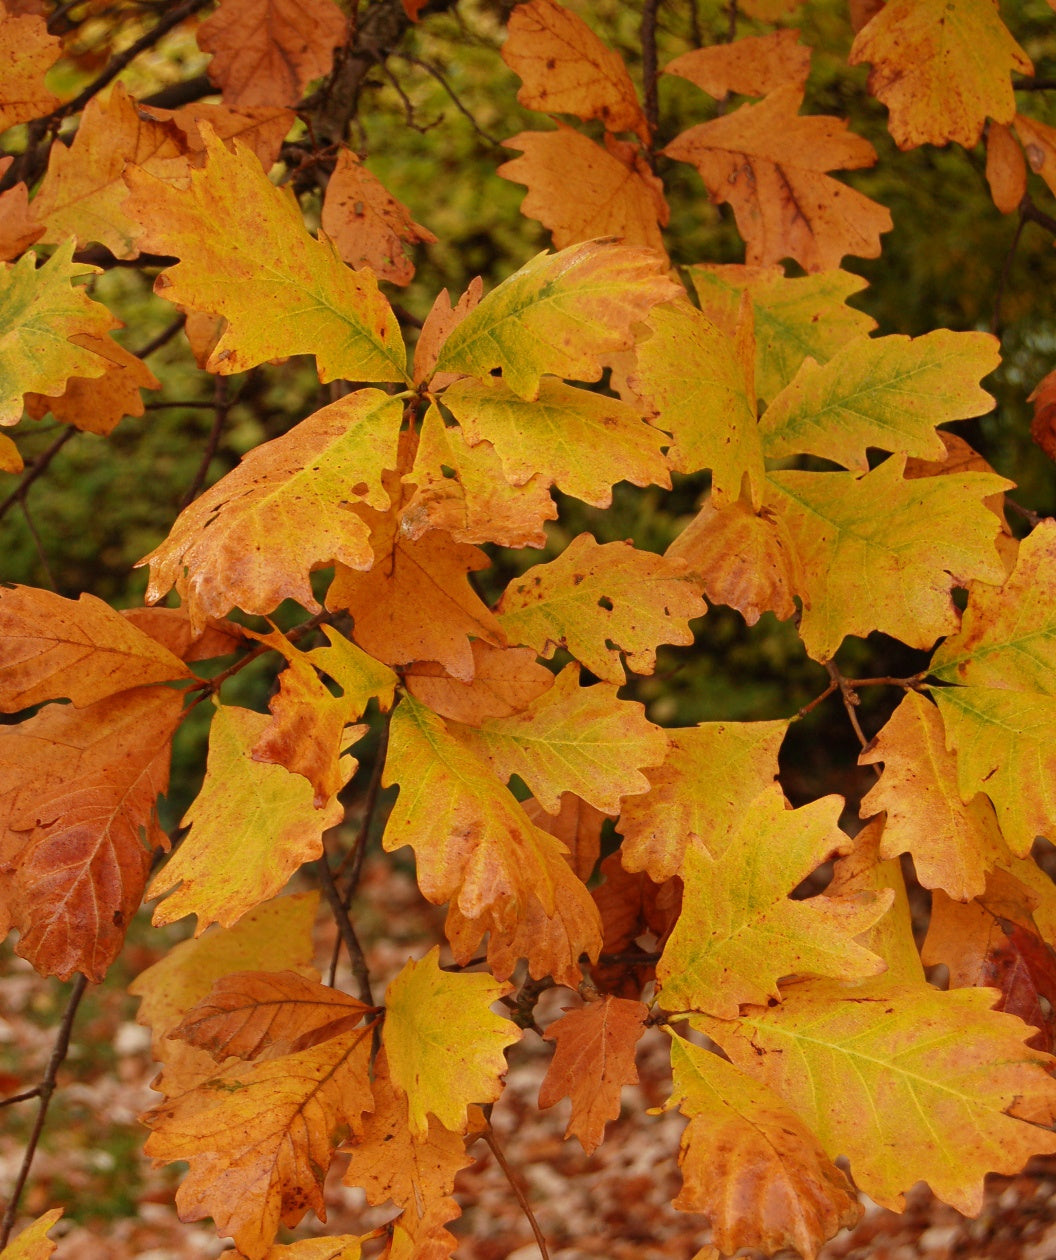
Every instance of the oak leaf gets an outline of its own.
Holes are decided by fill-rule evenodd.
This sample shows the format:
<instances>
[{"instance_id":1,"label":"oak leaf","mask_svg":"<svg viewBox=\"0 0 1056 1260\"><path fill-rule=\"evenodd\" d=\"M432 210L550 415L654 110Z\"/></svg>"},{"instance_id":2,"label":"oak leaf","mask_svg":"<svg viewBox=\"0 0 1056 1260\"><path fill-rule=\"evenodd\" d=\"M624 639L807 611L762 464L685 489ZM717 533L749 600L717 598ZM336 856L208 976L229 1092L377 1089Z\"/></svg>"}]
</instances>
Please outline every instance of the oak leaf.
<instances>
[{"instance_id":1,"label":"oak leaf","mask_svg":"<svg viewBox=\"0 0 1056 1260\"><path fill-rule=\"evenodd\" d=\"M553 685L553 674L536 660L536 653L528 647L496 647L481 640L472 640L471 647L474 663L472 680L466 682L452 676L433 662L416 662L405 671L404 680L410 694L443 718L477 726L489 718L506 717L524 709Z\"/></svg>"},{"instance_id":2,"label":"oak leaf","mask_svg":"<svg viewBox=\"0 0 1056 1260\"><path fill-rule=\"evenodd\" d=\"M557 131L523 131L502 142L507 147L521 151L523 156L505 162L495 173L511 181L526 185L529 190L521 205L521 214L538 220L551 231L555 249L597 237L610 237L626 244L665 253L660 228L668 225L670 214L662 187L638 147L606 133L603 147L581 133L559 122Z\"/></svg>"},{"instance_id":3,"label":"oak leaf","mask_svg":"<svg viewBox=\"0 0 1056 1260\"><path fill-rule=\"evenodd\" d=\"M192 828L171 859L153 879L147 893L150 898L170 894L154 911L153 923L161 926L192 912L198 916L197 936L213 921L230 928L246 911L279 892L295 869L322 854L322 832L340 822L344 812L337 800L330 800L324 809L315 809L311 784L304 777L279 765L257 761L251 755L269 720L262 714L217 703L211 727L205 777L201 791L185 815L180 826Z\"/></svg>"},{"instance_id":4,"label":"oak leaf","mask_svg":"<svg viewBox=\"0 0 1056 1260\"><path fill-rule=\"evenodd\" d=\"M986 143L986 176L992 199L998 210L1005 214L1014 212L1022 200L1027 188L1026 162L1023 148L1013 136L1010 128L1000 123L991 122L987 130ZM1042 160L1042 172L1045 168L1043 159L1049 155L1039 148L1037 154ZM1049 145L1050 154L1056 157L1056 151ZM1053 164L1049 162L1050 177ZM1029 146L1031 140L1027 139L1024 143Z\"/></svg>"},{"instance_id":5,"label":"oak leaf","mask_svg":"<svg viewBox=\"0 0 1056 1260\"><path fill-rule=\"evenodd\" d=\"M4 644L0 669L0 712L13 713L48 700L67 698L79 709L128 688L193 677L184 664L163 646L102 601L84 592L76 602L45 590L21 586L0 588L0 643Z\"/></svg>"},{"instance_id":6,"label":"oak leaf","mask_svg":"<svg viewBox=\"0 0 1056 1260\"><path fill-rule=\"evenodd\" d=\"M997 340L986 333L937 330L913 339L901 336L854 340L841 347L824 366L807 359L791 383L774 398L758 424L767 456L780 457L794 453L815 454L857 471L868 471L867 448L901 452L923 459L944 459L947 451L935 429L937 425L989 412L995 400L977 382L998 367L1000 360Z\"/></svg>"},{"instance_id":7,"label":"oak leaf","mask_svg":"<svg viewBox=\"0 0 1056 1260\"><path fill-rule=\"evenodd\" d=\"M788 897L803 879L835 853L847 851L851 843L836 825L843 799L833 795L789 811L780 788L775 786L758 795L741 816L731 822L717 859L699 847L687 847L680 872L684 885L683 909L656 968L662 1006L669 1011L702 1011L724 1019L736 1019L739 1005L779 998L778 980L793 973L863 979L884 970L883 962L852 939L870 927L887 911L892 897L866 894L851 899L820 896L800 901Z\"/></svg>"},{"instance_id":8,"label":"oak leaf","mask_svg":"<svg viewBox=\"0 0 1056 1260\"><path fill-rule=\"evenodd\" d=\"M581 17L551 0L531 0L514 8L509 18L508 37L501 50L502 58L523 81L516 98L523 106L549 113L570 113L584 120L600 119L609 132L634 131L645 145L650 141L649 128L622 56L606 46Z\"/></svg>"},{"instance_id":9,"label":"oak leaf","mask_svg":"<svg viewBox=\"0 0 1056 1260\"><path fill-rule=\"evenodd\" d=\"M204 493L180 514L167 539L139 563L152 566L147 602L157 602L174 584L187 605L195 631L201 631L210 616L221 617L236 605L248 612L268 614L285 598L293 598L312 611L320 610L309 583L310 571L337 561L356 568L368 568L374 561L368 526L349 510L349 503L362 502L378 508L387 506L389 498L382 485L382 471L395 466L402 407L399 401L375 390L360 390L322 408L285 434L250 450L239 466Z\"/></svg>"},{"instance_id":10,"label":"oak leaf","mask_svg":"<svg viewBox=\"0 0 1056 1260\"><path fill-rule=\"evenodd\" d=\"M292 106L298 103L307 82L330 71L334 49L346 41L347 20L333 0L223 0L218 9L197 30L197 40L202 52L214 54L208 68L209 78L221 88L224 103L233 106Z\"/></svg>"},{"instance_id":11,"label":"oak leaf","mask_svg":"<svg viewBox=\"0 0 1056 1260\"><path fill-rule=\"evenodd\" d=\"M294 1053L309 1049L334 1036L348 1031L375 1009L352 997L292 970L275 971L240 971L221 976L203 998L187 1011L180 1023L167 1035L208 1051L217 1062L231 1056L244 1060L256 1059L266 1052Z\"/></svg>"},{"instance_id":12,"label":"oak leaf","mask_svg":"<svg viewBox=\"0 0 1056 1260\"><path fill-rule=\"evenodd\" d=\"M740 38L732 42L694 49L676 58L664 67L664 72L686 79L714 98L720 99L731 93L763 97L782 85L791 83L804 88L809 74L811 50L798 42L799 32L795 30L779 30L767 35Z\"/></svg>"},{"instance_id":13,"label":"oak leaf","mask_svg":"<svg viewBox=\"0 0 1056 1260\"><path fill-rule=\"evenodd\" d=\"M484 297L450 332L436 361L436 372L460 372L483 380L499 367L507 387L520 399L533 400L539 396L540 378L546 374L583 381L599 380L608 357L635 344L635 327L655 304L676 297L680 288L663 274L665 261L652 251L590 240L553 254L541 253Z\"/></svg>"},{"instance_id":14,"label":"oak leaf","mask_svg":"<svg viewBox=\"0 0 1056 1260\"><path fill-rule=\"evenodd\" d=\"M700 846L717 858L734 833L738 821L758 795L775 783L778 771L778 753L788 727L786 720L762 722L712 723L668 730L669 751L662 765L648 770L649 792L625 798L616 828L624 837L620 852L622 864L628 872L646 871L657 884L680 873L687 848Z\"/></svg>"},{"instance_id":15,"label":"oak leaf","mask_svg":"<svg viewBox=\"0 0 1056 1260\"><path fill-rule=\"evenodd\" d=\"M621 1087L639 1081L635 1061L636 1046L644 1032L649 1010L643 1003L607 996L577 1009L568 1009L545 1030L545 1039L557 1043L539 1093L539 1106L546 1109L567 1095L571 1100L571 1115L564 1137L577 1136L588 1156L602 1143L606 1124L619 1116Z\"/></svg>"},{"instance_id":16,"label":"oak leaf","mask_svg":"<svg viewBox=\"0 0 1056 1260\"><path fill-rule=\"evenodd\" d=\"M820 1246L842 1228L852 1228L863 1212L846 1177L825 1153L816 1136L772 1089L743 1073L713 1053L672 1034L671 1047L673 1086L667 1109L677 1106L690 1121L681 1138L680 1153L683 1187L673 1204L679 1211L701 1211L710 1217L714 1241L724 1254L732 1254L743 1248L756 1248L770 1254L788 1247L813 1260Z\"/></svg>"},{"instance_id":17,"label":"oak leaf","mask_svg":"<svg viewBox=\"0 0 1056 1260\"><path fill-rule=\"evenodd\" d=\"M121 614L128 622L185 662L191 662L210 659L232 653L244 642L244 631L242 626L228 620L210 620L201 634L194 634L187 608L152 607L141 606L121 610Z\"/></svg>"},{"instance_id":18,"label":"oak leaf","mask_svg":"<svg viewBox=\"0 0 1056 1260\"><path fill-rule=\"evenodd\" d=\"M639 486L654 485L670 487L670 474L661 449L669 444L666 435L642 420L639 410L630 404L547 377L538 382L537 397L527 402L502 381L461 380L448 387L442 399L456 417L466 440L474 445L489 441L500 459L504 476L514 486L524 486L538 476L543 486L557 485L558 489L595 506L606 507L612 503L612 486L623 479Z\"/></svg>"},{"instance_id":19,"label":"oak leaf","mask_svg":"<svg viewBox=\"0 0 1056 1260\"><path fill-rule=\"evenodd\" d=\"M602 829L607 815L572 792L561 793L559 809L554 813L547 813L533 797L522 803L526 816L540 828L558 839L568 851L570 865L579 879L585 882L590 879L600 854Z\"/></svg>"},{"instance_id":20,"label":"oak leaf","mask_svg":"<svg viewBox=\"0 0 1056 1260\"><path fill-rule=\"evenodd\" d=\"M45 1236L62 1215L63 1208L54 1208L49 1210L20 1232L18 1236L0 1252L0 1260L48 1260L57 1245Z\"/></svg>"},{"instance_id":21,"label":"oak leaf","mask_svg":"<svg viewBox=\"0 0 1056 1260\"><path fill-rule=\"evenodd\" d=\"M535 566L509 584L496 610L509 642L526 644L549 659L558 647L566 647L572 656L601 679L621 686L626 680L621 653L631 673L652 674L656 664L655 648L662 643L689 645L694 638L687 622L706 613L706 605L699 593L699 585L680 563L620 542L599 545L590 533L579 534L555 560Z\"/></svg>"},{"instance_id":22,"label":"oak leaf","mask_svg":"<svg viewBox=\"0 0 1056 1260\"><path fill-rule=\"evenodd\" d=\"M482 973L452 973L441 971L437 946L417 962L410 960L387 988L383 1037L392 1085L407 1101L410 1134L420 1137L429 1133L429 1114L454 1133L466 1132L469 1122L467 1110L472 1103L486 1104L500 1097L506 1065L504 1049L520 1040L521 1032L508 1020L493 1013L489 1007L513 987Z\"/></svg>"},{"instance_id":23,"label":"oak leaf","mask_svg":"<svg viewBox=\"0 0 1056 1260\"><path fill-rule=\"evenodd\" d=\"M205 121L233 153L235 140L240 141L255 153L265 171L269 170L280 154L282 143L297 118L293 111L272 105L243 107L236 109L213 102L196 101L172 110L139 104L139 111L162 121L171 119L184 135L184 143L192 166L204 165L207 153L206 144L199 130L199 123Z\"/></svg>"},{"instance_id":24,"label":"oak leaf","mask_svg":"<svg viewBox=\"0 0 1056 1260\"><path fill-rule=\"evenodd\" d=\"M504 781L516 773L548 813L557 813L562 792L574 792L603 812L617 814L622 796L646 791L649 785L641 769L661 763L668 749L666 733L646 720L642 704L617 698L615 685L603 682L580 688L578 666L570 664L557 676L554 685L517 714L484 720L479 726L452 725L452 736L487 762Z\"/></svg>"},{"instance_id":25,"label":"oak leaf","mask_svg":"<svg viewBox=\"0 0 1056 1260\"><path fill-rule=\"evenodd\" d=\"M807 356L825 364L845 343L864 337L877 325L871 317L847 305L845 300L865 287L862 277L837 269L801 277L786 277L779 266L695 265L686 269L703 315L733 338L736 334L742 293L747 292L751 300L756 348L755 361L756 388L760 399L772 400L792 379Z\"/></svg>"},{"instance_id":26,"label":"oak leaf","mask_svg":"<svg viewBox=\"0 0 1056 1260\"><path fill-rule=\"evenodd\" d=\"M372 1233L363 1236L337 1235L301 1240L291 1244L277 1244L268 1249L260 1260L361 1260L363 1243L376 1236ZM248 1260L244 1253L234 1253L234 1260Z\"/></svg>"},{"instance_id":27,"label":"oak leaf","mask_svg":"<svg viewBox=\"0 0 1056 1260\"><path fill-rule=\"evenodd\" d=\"M152 1130L144 1151L160 1161L186 1160L190 1166L175 1197L182 1220L195 1220L211 1215L219 1233L230 1235L248 1260L264 1260L280 1224L295 1226L310 1207L324 1222L327 1216L321 1187L332 1158L332 1136L341 1124L357 1128L362 1113L373 1107L369 1078L371 1027L346 1032L307 1050L255 1062L232 1061L195 1089L159 1104L141 1118Z\"/></svg>"},{"instance_id":28,"label":"oak leaf","mask_svg":"<svg viewBox=\"0 0 1056 1260\"><path fill-rule=\"evenodd\" d=\"M183 696L174 690L152 686L123 691L82 708L52 703L18 725L0 727L0 801L7 797L8 809L6 854L0 927L17 926L21 936L16 950L42 973L66 979L76 970L98 983L122 946L128 925L141 901L154 846L168 847L155 816L156 797L167 789L171 738L180 718Z\"/></svg>"},{"instance_id":29,"label":"oak leaf","mask_svg":"<svg viewBox=\"0 0 1056 1260\"><path fill-rule=\"evenodd\" d=\"M19 473L24 469L24 464L16 444L4 434L0 434L0 470L10 473Z\"/></svg>"},{"instance_id":30,"label":"oak leaf","mask_svg":"<svg viewBox=\"0 0 1056 1260\"><path fill-rule=\"evenodd\" d=\"M624 955L630 948L631 958L619 958L614 962L597 963L591 970L593 981L599 990L635 1000L641 995L643 988L656 977L650 953L639 959L634 958L634 946L648 934L650 947L662 947L681 912L682 880L673 878L658 884L643 873L629 873L622 867L618 849L600 862L599 872L605 878L592 891L592 898L601 917L603 936L601 951L606 955Z\"/></svg>"},{"instance_id":31,"label":"oak leaf","mask_svg":"<svg viewBox=\"0 0 1056 1260\"><path fill-rule=\"evenodd\" d=\"M769 475L770 506L782 517L792 537L806 582L799 592L805 602L800 633L809 654L817 660L831 659L845 636L881 630L916 648L929 649L938 637L956 630L960 617L949 595L952 588L970 581L1000 582L1005 572L994 543L999 524L981 500L1009 484L994 475L973 472L904 480L905 456L898 453L859 478L849 472L778 471Z\"/></svg>"},{"instance_id":32,"label":"oak leaf","mask_svg":"<svg viewBox=\"0 0 1056 1260\"><path fill-rule=\"evenodd\" d=\"M435 373L437 357L450 332L480 301L483 291L482 277L476 276L453 307L447 289L440 290L422 326L414 351L412 375L414 384L419 387L429 381L434 391L439 391L457 379L458 373Z\"/></svg>"},{"instance_id":33,"label":"oak leaf","mask_svg":"<svg viewBox=\"0 0 1056 1260\"><path fill-rule=\"evenodd\" d=\"M743 1011L738 1022L695 1021L745 1073L773 1088L815 1133L829 1157L847 1156L856 1185L882 1206L901 1211L905 1189L925 1179L936 1196L969 1217L982 1209L984 1175L991 1171L1016 1173L1031 1155L1056 1150L1056 1135L1015 1117L1021 1109L1053 1106L1056 1085L1045 1069L1052 1059L1022 1044L1032 1030L1015 1016L991 1010L994 991L968 988L942 992L925 985L894 984L885 977L850 987L833 980L804 980L785 989L780 1005Z\"/></svg>"},{"instance_id":34,"label":"oak leaf","mask_svg":"<svg viewBox=\"0 0 1056 1260\"><path fill-rule=\"evenodd\" d=\"M29 14L19 15L9 13L0 5L0 78L3 82L3 92L0 101L0 132L18 123L47 115L60 101L46 86L45 74L63 51L60 40L48 33L46 24L40 16Z\"/></svg>"},{"instance_id":35,"label":"oak leaf","mask_svg":"<svg viewBox=\"0 0 1056 1260\"><path fill-rule=\"evenodd\" d=\"M1056 129L1017 113L1014 120L1015 131L1022 145L1021 151L1010 137L1008 143L1018 152L1021 166L1024 154L1032 170L1041 176L1051 190L1056 190ZM1023 187L1020 191L1018 177L1013 179L1006 195L1008 200L1019 190L1021 200L1025 187L1025 169L1022 174ZM994 134L995 125L991 123L990 136ZM988 169L989 173L989 142L988 138ZM1012 209L1019 205L1018 199Z\"/></svg>"},{"instance_id":36,"label":"oak leaf","mask_svg":"<svg viewBox=\"0 0 1056 1260\"><path fill-rule=\"evenodd\" d=\"M690 163L699 171L713 203L732 205L739 230L746 243L748 264L770 264L791 256L811 273L838 266L845 253L870 258L880 255L879 235L892 229L889 211L824 172L872 166L877 156L868 141L846 132L846 124L832 117L798 115L804 92L796 84L787 84L774 90L758 104L746 105L722 117L689 128L662 150L669 157Z\"/></svg>"},{"instance_id":37,"label":"oak leaf","mask_svg":"<svg viewBox=\"0 0 1056 1260\"><path fill-rule=\"evenodd\" d=\"M993 0L890 0L857 35L848 58L850 64L872 63L868 87L890 110L888 127L899 148L906 149L927 143L943 146L951 140L970 148L978 142L987 115L1002 123L1011 123L1016 109L1009 72L1034 73L1031 60L1010 35Z\"/></svg>"},{"instance_id":38,"label":"oak leaf","mask_svg":"<svg viewBox=\"0 0 1056 1260\"><path fill-rule=\"evenodd\" d=\"M342 148L326 189L320 220L321 227L334 244L344 261L354 268L369 266L378 278L402 285L409 284L415 272L409 251L416 245L436 243L436 235L412 220L410 213L361 162L350 150Z\"/></svg>"},{"instance_id":39,"label":"oak leaf","mask_svg":"<svg viewBox=\"0 0 1056 1260\"><path fill-rule=\"evenodd\" d=\"M0 260L9 260L21 254L43 234L44 227L34 216L29 207L28 190L24 182L20 181L0 194ZM0 157L0 176L4 176L14 160L13 156Z\"/></svg>"},{"instance_id":40,"label":"oak leaf","mask_svg":"<svg viewBox=\"0 0 1056 1260\"><path fill-rule=\"evenodd\" d=\"M131 164L125 176L131 191L124 210L145 228L138 242L141 249L177 256L181 261L159 274L154 290L180 307L224 317L228 323L208 360L208 370L226 374L244 371L270 359L301 353L315 354L321 382L337 378L406 383L405 352L397 321L370 271L354 272L341 261L330 241L313 239L305 229L301 211L291 191L271 184L253 152L236 140L232 154L204 120L198 124L208 154L204 168L189 170L189 188L178 188Z\"/></svg>"}]
</instances>

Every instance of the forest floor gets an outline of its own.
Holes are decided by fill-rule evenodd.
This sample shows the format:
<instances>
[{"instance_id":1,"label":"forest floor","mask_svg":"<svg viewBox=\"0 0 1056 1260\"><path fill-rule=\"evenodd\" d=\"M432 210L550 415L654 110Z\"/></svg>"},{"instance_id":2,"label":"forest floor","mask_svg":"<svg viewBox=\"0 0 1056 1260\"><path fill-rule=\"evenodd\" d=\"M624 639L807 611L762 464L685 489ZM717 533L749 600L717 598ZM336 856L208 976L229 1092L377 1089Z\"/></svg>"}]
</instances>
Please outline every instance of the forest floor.
<instances>
[{"instance_id":1,"label":"forest floor","mask_svg":"<svg viewBox=\"0 0 1056 1260\"><path fill-rule=\"evenodd\" d=\"M127 983L168 949L173 939L142 924L106 982L86 994L23 1202L21 1224L58 1205L67 1213L51 1234L58 1242L55 1260L208 1260L231 1250L205 1222L180 1224L173 1205L178 1169L153 1167L141 1153L145 1132L135 1117L157 1101L149 1031L135 1022L136 1001L127 995ZM553 1260L690 1260L709 1239L705 1218L670 1207L681 1185L676 1156L683 1122L678 1113L647 1114L663 1103L670 1086L663 1033L647 1033L639 1059L640 1084L625 1088L623 1116L608 1127L604 1144L588 1158L576 1139L563 1140L568 1103L540 1112L535 1103L551 1049L530 1031L512 1053L506 1089L491 1118L499 1143L535 1212ZM922 1184L908 1193L905 1214L889 1212L864 1199L864 1219L823 1248L819 1260L1054 1260L1056 1256L1056 1158L1036 1160L1018 1177L989 1177L983 1212L971 1221L935 1199ZM0 1088L10 1096L38 1082L52 1048L68 987L40 978L7 947L0 959ZM457 1260L540 1260L529 1224L492 1152L480 1141L470 1151L477 1161L461 1173L455 1191L464 1213L451 1227L461 1240ZM379 863L367 867L360 894L379 924L399 924L399 939L380 938L368 947L372 974L387 981L412 954L422 954L439 932L442 913L421 903L410 877ZM392 1216L392 1209L366 1206L361 1192L340 1185L343 1160L337 1156L327 1185L328 1225L309 1220L285 1238L369 1231ZM36 1104L29 1101L4 1110L0 1136L0 1191L6 1194L17 1172ZM545 993L537 1014L543 1026L560 1014L564 991Z\"/></svg>"}]
</instances>

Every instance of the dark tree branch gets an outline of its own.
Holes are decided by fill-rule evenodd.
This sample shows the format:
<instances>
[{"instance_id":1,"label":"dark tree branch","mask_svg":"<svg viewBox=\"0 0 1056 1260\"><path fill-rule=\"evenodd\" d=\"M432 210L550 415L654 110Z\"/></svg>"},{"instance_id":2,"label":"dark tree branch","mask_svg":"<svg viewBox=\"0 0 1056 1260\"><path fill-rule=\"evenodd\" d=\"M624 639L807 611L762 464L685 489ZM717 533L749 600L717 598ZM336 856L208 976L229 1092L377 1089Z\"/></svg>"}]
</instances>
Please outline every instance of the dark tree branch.
<instances>
[{"instance_id":1,"label":"dark tree branch","mask_svg":"<svg viewBox=\"0 0 1056 1260\"><path fill-rule=\"evenodd\" d=\"M539 1249L542 1260L550 1260L546 1241L529 1202L524 1192L497 1142L494 1132L490 1124L481 1135L497 1161L514 1193L529 1223Z\"/></svg>"},{"instance_id":2,"label":"dark tree branch","mask_svg":"<svg viewBox=\"0 0 1056 1260\"><path fill-rule=\"evenodd\" d=\"M180 510L186 509L197 496L205 482L210 464L216 452L227 416L233 401L229 398L227 377L217 376L214 385L214 400L211 405L214 410L214 419L208 440L197 470L191 484L179 503Z\"/></svg>"},{"instance_id":3,"label":"dark tree branch","mask_svg":"<svg viewBox=\"0 0 1056 1260\"><path fill-rule=\"evenodd\" d=\"M337 889L325 852L315 863L323 890L329 904L342 939L349 954L350 964L358 986L360 1000L371 1006L375 1005L372 993L366 959L347 910L343 904Z\"/></svg>"},{"instance_id":4,"label":"dark tree branch","mask_svg":"<svg viewBox=\"0 0 1056 1260\"><path fill-rule=\"evenodd\" d=\"M644 111L652 136L657 132L659 121L658 86L658 67L656 37L656 24L657 13L661 0L644 0L640 25L640 36L642 48L642 63L644 102Z\"/></svg>"}]
</instances>

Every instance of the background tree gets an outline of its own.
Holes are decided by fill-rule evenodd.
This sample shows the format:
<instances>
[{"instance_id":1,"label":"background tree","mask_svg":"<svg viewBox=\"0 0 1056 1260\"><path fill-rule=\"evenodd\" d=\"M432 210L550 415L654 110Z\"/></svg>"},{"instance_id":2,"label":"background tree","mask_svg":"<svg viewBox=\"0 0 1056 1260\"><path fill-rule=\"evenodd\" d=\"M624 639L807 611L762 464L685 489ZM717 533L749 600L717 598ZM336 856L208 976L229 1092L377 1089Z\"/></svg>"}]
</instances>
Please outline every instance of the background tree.
<instances>
[{"instance_id":1,"label":"background tree","mask_svg":"<svg viewBox=\"0 0 1056 1260\"><path fill-rule=\"evenodd\" d=\"M1056 796L1051 464L1027 439L1026 396L1047 370L1053 131L1046 112L1053 15L1025 4L1011 33L990 0L894 0L878 5L590 6L252 0L54 4L26 0L0 9L5 164L0 202L0 424L8 547L0 609L2 903L21 958L70 986L50 1062L38 1085L11 1071L9 1102L32 1114L0 1244L11 1237L82 999L104 981L137 995L161 1070L146 1153L189 1166L176 1197L184 1220L209 1216L245 1257L445 1256L455 1247L456 1179L479 1141L505 1166L490 1120L508 1066L537 1034L554 1044L538 1104L572 1099L568 1130L590 1155L603 1141L647 1030L671 1044L664 1108L684 1115L678 1209L703 1213L700 1254L791 1247L807 1258L861 1214L856 1189L895 1209L916 1180L969 1215L982 1205L982 1177L1056 1150L1051 1050L1056 896L1044 868ZM408 870L408 851L438 938L383 961L365 943L398 933L358 896L369 858ZM393 1218L356 1234L284 1233L323 1208L330 1165ZM48 1256L54 1208L18 1235L3 1256ZM132 924L145 898L163 943L132 980L128 959L150 932ZM1050 385L1037 391L1033 436L1051 451ZM173 944L166 927L194 914L196 937Z\"/></svg>"}]
</instances>

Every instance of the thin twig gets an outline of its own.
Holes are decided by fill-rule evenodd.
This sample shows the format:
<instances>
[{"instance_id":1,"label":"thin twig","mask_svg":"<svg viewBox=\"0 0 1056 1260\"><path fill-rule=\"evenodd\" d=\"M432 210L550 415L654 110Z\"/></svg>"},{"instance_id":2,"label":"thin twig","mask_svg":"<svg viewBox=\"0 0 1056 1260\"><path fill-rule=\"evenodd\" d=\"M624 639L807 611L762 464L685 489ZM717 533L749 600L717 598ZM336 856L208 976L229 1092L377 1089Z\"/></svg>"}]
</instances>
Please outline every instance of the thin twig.
<instances>
[{"instance_id":1,"label":"thin twig","mask_svg":"<svg viewBox=\"0 0 1056 1260\"><path fill-rule=\"evenodd\" d=\"M82 973L78 973L71 989L57 1035L54 1047L38 1090L40 1104L37 1115L3 1220L0 1224L0 1250L5 1248L17 1215L21 1198L42 1132L51 1098L55 1089L58 1072L68 1053L70 1039L77 1010L87 986L87 979Z\"/></svg>"},{"instance_id":2,"label":"thin twig","mask_svg":"<svg viewBox=\"0 0 1056 1260\"><path fill-rule=\"evenodd\" d=\"M1015 256L1027 219L1021 207L1014 236L1005 257L996 290L990 328L991 334L995 336L999 335L1002 302L1005 289L1010 276Z\"/></svg>"},{"instance_id":3,"label":"thin twig","mask_svg":"<svg viewBox=\"0 0 1056 1260\"><path fill-rule=\"evenodd\" d=\"M1020 504L1006 495L1005 498L1005 505L1021 517L1030 523L1032 527L1037 526L1042 520L1047 519L1044 515L1039 513Z\"/></svg>"},{"instance_id":4,"label":"thin twig","mask_svg":"<svg viewBox=\"0 0 1056 1260\"><path fill-rule=\"evenodd\" d=\"M149 342L143 349L138 352L137 357L145 359L169 342L183 328L186 321L186 314L181 314L172 321L165 329Z\"/></svg>"},{"instance_id":5,"label":"thin twig","mask_svg":"<svg viewBox=\"0 0 1056 1260\"><path fill-rule=\"evenodd\" d=\"M34 544L41 567L48 586L53 592L58 593L58 587L53 573L41 538L37 530L28 507L28 503L24 495L20 501L20 505L25 522Z\"/></svg>"},{"instance_id":6,"label":"thin twig","mask_svg":"<svg viewBox=\"0 0 1056 1260\"><path fill-rule=\"evenodd\" d=\"M227 377L217 376L214 385L214 399L211 405L214 410L214 418L210 433L197 470L191 484L179 502L179 507L181 511L190 505L198 495L204 485L210 465L218 447L220 439L232 402L229 397Z\"/></svg>"},{"instance_id":7,"label":"thin twig","mask_svg":"<svg viewBox=\"0 0 1056 1260\"><path fill-rule=\"evenodd\" d=\"M644 0L639 31L642 50L642 66L644 97L644 112L649 126L650 134L655 134L659 121L658 88L658 65L656 39L656 19L660 0Z\"/></svg>"},{"instance_id":8,"label":"thin twig","mask_svg":"<svg viewBox=\"0 0 1056 1260\"><path fill-rule=\"evenodd\" d=\"M46 470L55 457L77 431L71 427L66 429L25 471L18 484L0 504L0 520L4 517L11 506L23 500L29 488Z\"/></svg>"},{"instance_id":9,"label":"thin twig","mask_svg":"<svg viewBox=\"0 0 1056 1260\"><path fill-rule=\"evenodd\" d=\"M546 1241L530 1205L512 1170L496 1140L493 1130L490 1125L481 1136L492 1152L509 1183L529 1223L541 1254L542 1260L550 1260Z\"/></svg>"},{"instance_id":10,"label":"thin twig","mask_svg":"<svg viewBox=\"0 0 1056 1260\"><path fill-rule=\"evenodd\" d=\"M349 955L350 965L358 986L360 999L369 1006L375 1005L372 993L366 959L347 910L342 904L325 851L315 864L324 892Z\"/></svg>"},{"instance_id":11,"label":"thin twig","mask_svg":"<svg viewBox=\"0 0 1056 1260\"><path fill-rule=\"evenodd\" d=\"M41 1091L39 1085L20 1094L11 1096L0 1100L0 1108L2 1108L38 1097Z\"/></svg>"},{"instance_id":12,"label":"thin twig","mask_svg":"<svg viewBox=\"0 0 1056 1260\"><path fill-rule=\"evenodd\" d=\"M850 723L863 749L867 746L869 742L865 736L858 719L856 709L859 702L859 698L853 688L840 672L834 663L830 661L825 663L825 667L831 678L838 688ZM874 764L873 768L878 777L880 773L879 767Z\"/></svg>"},{"instance_id":13,"label":"thin twig","mask_svg":"<svg viewBox=\"0 0 1056 1260\"><path fill-rule=\"evenodd\" d=\"M408 63L416 66L430 74L441 86L450 98L458 110L470 123L477 134L490 144L496 147L502 147L502 141L488 133L479 125L469 109L464 104L438 68L426 61L410 54L404 53L393 54Z\"/></svg>"}]
</instances>

